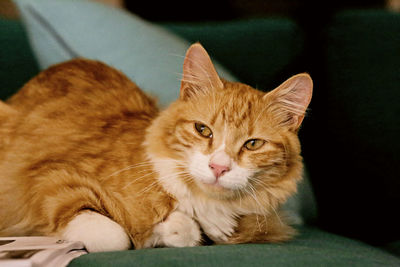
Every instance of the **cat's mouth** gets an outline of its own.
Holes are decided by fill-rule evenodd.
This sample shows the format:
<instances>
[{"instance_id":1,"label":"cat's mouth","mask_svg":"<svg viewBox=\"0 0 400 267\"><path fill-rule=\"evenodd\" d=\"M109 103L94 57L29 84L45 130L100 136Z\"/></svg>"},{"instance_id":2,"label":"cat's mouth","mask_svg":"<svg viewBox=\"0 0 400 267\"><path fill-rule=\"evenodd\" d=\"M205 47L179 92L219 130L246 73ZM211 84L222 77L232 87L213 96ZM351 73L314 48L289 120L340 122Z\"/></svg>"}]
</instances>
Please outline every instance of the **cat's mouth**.
<instances>
[{"instance_id":1,"label":"cat's mouth","mask_svg":"<svg viewBox=\"0 0 400 267\"><path fill-rule=\"evenodd\" d=\"M219 179L215 179L214 181L207 181L201 180L203 181L198 181L197 184L201 190L202 191L207 195L213 198L224 199L229 199L236 196L235 192L236 190L230 186L226 185Z\"/></svg>"},{"instance_id":2,"label":"cat's mouth","mask_svg":"<svg viewBox=\"0 0 400 267\"><path fill-rule=\"evenodd\" d=\"M211 188L215 190L222 190L226 189L224 190L230 189L225 187L219 182L220 181L216 179L214 182L204 182L204 181L202 182L206 187Z\"/></svg>"},{"instance_id":3,"label":"cat's mouth","mask_svg":"<svg viewBox=\"0 0 400 267\"><path fill-rule=\"evenodd\" d=\"M222 183L218 179L213 182L204 182L206 181L197 182L197 184L201 191L209 197L213 198L214 199L224 200L228 200L237 198L238 193L237 192L237 188L233 188Z\"/></svg>"}]
</instances>

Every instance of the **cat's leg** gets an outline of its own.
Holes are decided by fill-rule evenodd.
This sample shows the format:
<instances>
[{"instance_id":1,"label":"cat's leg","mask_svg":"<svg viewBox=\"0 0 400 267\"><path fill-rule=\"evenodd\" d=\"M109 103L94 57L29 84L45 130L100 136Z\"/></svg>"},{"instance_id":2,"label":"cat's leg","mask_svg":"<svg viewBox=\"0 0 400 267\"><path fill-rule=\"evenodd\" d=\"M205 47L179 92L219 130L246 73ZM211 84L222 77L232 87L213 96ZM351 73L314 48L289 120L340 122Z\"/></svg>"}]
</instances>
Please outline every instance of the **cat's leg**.
<instances>
[{"instance_id":1,"label":"cat's leg","mask_svg":"<svg viewBox=\"0 0 400 267\"><path fill-rule=\"evenodd\" d=\"M80 213L69 222L62 233L62 238L71 241L82 241L89 252L100 252L109 251L126 250L130 248L131 246L130 238L122 227L111 219L96 212L90 211L85 211Z\"/></svg>"},{"instance_id":2,"label":"cat's leg","mask_svg":"<svg viewBox=\"0 0 400 267\"><path fill-rule=\"evenodd\" d=\"M179 211L174 211L168 216L166 220L156 225L153 230L153 234L150 239L146 240L145 247L154 247L158 246L173 247L188 247L197 246L201 244L201 233L199 225L190 217L183 213Z\"/></svg>"},{"instance_id":3,"label":"cat's leg","mask_svg":"<svg viewBox=\"0 0 400 267\"><path fill-rule=\"evenodd\" d=\"M283 216L278 213L272 213L268 215L263 215L251 214L243 216L239 219L238 225L233 234L226 241L216 242L218 244L227 244L250 243L277 243L289 240L296 234L296 230L293 228L286 222L287 218Z\"/></svg>"}]
</instances>

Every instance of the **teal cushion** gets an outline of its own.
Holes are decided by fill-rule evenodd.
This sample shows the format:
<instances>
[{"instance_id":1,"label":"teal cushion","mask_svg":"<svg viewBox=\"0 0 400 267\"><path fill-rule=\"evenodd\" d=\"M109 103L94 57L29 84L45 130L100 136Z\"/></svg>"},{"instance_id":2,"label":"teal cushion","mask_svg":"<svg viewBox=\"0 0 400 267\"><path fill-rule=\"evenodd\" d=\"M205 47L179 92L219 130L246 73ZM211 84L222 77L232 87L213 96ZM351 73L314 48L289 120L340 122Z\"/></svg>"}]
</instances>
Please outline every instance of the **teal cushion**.
<instances>
[{"instance_id":1,"label":"teal cushion","mask_svg":"<svg viewBox=\"0 0 400 267\"><path fill-rule=\"evenodd\" d=\"M376 244L400 240L400 218L398 214L400 199L400 135L400 14L386 11L358 11L342 12L336 15L324 32L324 59L318 67L323 75L316 87L311 120L308 121L303 133L307 141L303 145L305 159L316 194L321 218L321 226L335 232Z\"/></svg>"},{"instance_id":2,"label":"teal cushion","mask_svg":"<svg viewBox=\"0 0 400 267\"><path fill-rule=\"evenodd\" d=\"M19 21L0 18L0 100L5 100L13 94L26 82L37 73L39 69L31 50L23 28Z\"/></svg>"},{"instance_id":3,"label":"teal cushion","mask_svg":"<svg viewBox=\"0 0 400 267\"><path fill-rule=\"evenodd\" d=\"M190 44L186 41L160 27L151 24L133 15L118 9L110 8L103 5L83 0L58 1L52 0L15 0L27 29L32 46L41 68L46 68L50 65L77 57L83 57L100 60L121 70L144 90L157 97L162 105L167 105L178 97L183 60L186 50ZM223 67L217 66L218 73L226 79L235 80Z\"/></svg>"},{"instance_id":4,"label":"teal cushion","mask_svg":"<svg viewBox=\"0 0 400 267\"><path fill-rule=\"evenodd\" d=\"M318 266L358 266L362 267L371 266L399 266L400 259L388 253L360 242L310 228L303 228L299 237L291 242L280 244L253 244L231 245L208 246L189 248L162 248L115 252L87 254L72 261L69 267L94 266L98 267L105 266L199 266L209 267L216 266Z\"/></svg>"}]
</instances>

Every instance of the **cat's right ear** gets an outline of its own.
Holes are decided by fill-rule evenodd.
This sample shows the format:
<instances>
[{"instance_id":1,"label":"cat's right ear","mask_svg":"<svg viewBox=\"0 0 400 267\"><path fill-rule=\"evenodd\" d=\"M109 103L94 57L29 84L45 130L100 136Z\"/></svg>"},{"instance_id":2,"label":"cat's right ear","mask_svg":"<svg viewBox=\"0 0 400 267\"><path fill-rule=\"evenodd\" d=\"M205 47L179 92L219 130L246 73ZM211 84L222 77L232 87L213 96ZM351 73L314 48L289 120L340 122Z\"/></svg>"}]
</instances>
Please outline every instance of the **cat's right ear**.
<instances>
[{"instance_id":1,"label":"cat's right ear","mask_svg":"<svg viewBox=\"0 0 400 267\"><path fill-rule=\"evenodd\" d=\"M209 90L219 88L223 88L223 84L219 77L217 72L207 52L199 43L195 43L187 50L183 65L183 74L181 82L180 95L180 99L185 100L200 93L205 93Z\"/></svg>"}]
</instances>

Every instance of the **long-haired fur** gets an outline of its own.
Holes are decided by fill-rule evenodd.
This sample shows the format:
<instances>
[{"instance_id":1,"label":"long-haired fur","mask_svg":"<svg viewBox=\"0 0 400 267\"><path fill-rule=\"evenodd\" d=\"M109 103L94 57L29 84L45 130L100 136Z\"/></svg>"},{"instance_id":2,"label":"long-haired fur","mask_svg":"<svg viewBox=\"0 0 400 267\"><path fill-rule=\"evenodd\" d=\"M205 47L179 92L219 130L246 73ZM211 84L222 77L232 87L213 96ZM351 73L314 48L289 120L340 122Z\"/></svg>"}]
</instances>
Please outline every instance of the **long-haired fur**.
<instances>
[{"instance_id":1,"label":"long-haired fur","mask_svg":"<svg viewBox=\"0 0 400 267\"><path fill-rule=\"evenodd\" d=\"M210 238L219 243L276 242L287 240L295 233L279 211L280 204L296 191L296 184L301 179L302 161L297 133L311 96L312 81L307 74L296 75L270 93L264 93L241 83L233 83L219 78L206 52L198 43L189 49L185 61L180 98L160 113L154 100L143 92L122 73L100 62L78 59L50 67L31 80L15 95L5 103L0 104L0 235L58 235L75 216L85 210L95 211L112 219L124 228L136 248L141 248L152 233L154 226L166 219L171 211L178 209L193 217ZM252 174L238 186L233 183L232 188L203 186L192 174L196 172L193 160L194 154L206 159L221 147L240 171ZM213 131L212 139L201 137L193 125L197 122L207 124ZM250 138L264 139L265 143L260 149L253 151L246 150L243 145Z\"/></svg>"}]
</instances>

